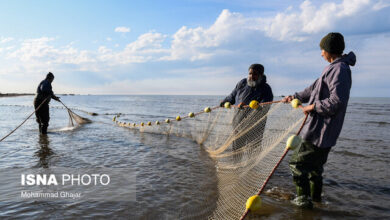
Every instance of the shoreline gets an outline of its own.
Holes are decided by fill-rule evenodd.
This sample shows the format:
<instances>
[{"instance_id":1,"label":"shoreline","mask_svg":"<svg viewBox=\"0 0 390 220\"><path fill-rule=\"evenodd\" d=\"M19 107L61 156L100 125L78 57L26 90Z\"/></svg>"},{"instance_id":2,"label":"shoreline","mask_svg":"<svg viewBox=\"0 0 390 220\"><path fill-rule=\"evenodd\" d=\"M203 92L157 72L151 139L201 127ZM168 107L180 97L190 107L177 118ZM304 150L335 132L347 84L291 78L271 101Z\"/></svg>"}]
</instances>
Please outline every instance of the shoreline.
<instances>
[{"instance_id":1,"label":"shoreline","mask_svg":"<svg viewBox=\"0 0 390 220\"><path fill-rule=\"evenodd\" d=\"M4 94L0 93L0 97L9 97L24 96L32 96L36 94L28 93L6 93Z\"/></svg>"}]
</instances>

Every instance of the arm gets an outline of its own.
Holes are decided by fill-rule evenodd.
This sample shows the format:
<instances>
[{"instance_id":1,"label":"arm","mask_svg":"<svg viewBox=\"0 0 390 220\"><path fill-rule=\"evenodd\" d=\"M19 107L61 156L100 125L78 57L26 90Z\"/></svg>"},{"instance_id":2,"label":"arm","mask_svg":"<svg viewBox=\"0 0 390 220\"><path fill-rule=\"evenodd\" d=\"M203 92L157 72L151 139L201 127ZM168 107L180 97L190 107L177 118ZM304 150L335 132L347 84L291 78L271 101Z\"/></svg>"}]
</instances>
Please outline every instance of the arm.
<instances>
[{"instance_id":1,"label":"arm","mask_svg":"<svg viewBox=\"0 0 390 220\"><path fill-rule=\"evenodd\" d=\"M348 100L349 98L350 90L352 82L351 77L350 70L342 66L341 67L333 69L327 78L327 82L330 94L329 97L322 100L314 101L314 110L319 114L325 116L331 116L337 113L338 109L343 106L347 105Z\"/></svg>"},{"instance_id":2,"label":"arm","mask_svg":"<svg viewBox=\"0 0 390 220\"><path fill-rule=\"evenodd\" d=\"M53 98L54 100L59 101L59 97L55 96L52 90L52 87L50 83L49 82L45 82L43 83L42 83L41 87L41 91L46 95L49 97Z\"/></svg>"},{"instance_id":3,"label":"arm","mask_svg":"<svg viewBox=\"0 0 390 220\"><path fill-rule=\"evenodd\" d=\"M50 96L50 97L54 95L53 91L52 90L51 84L47 81L43 81L43 83L41 83L40 88L41 92L46 96Z\"/></svg>"},{"instance_id":4,"label":"arm","mask_svg":"<svg viewBox=\"0 0 390 220\"><path fill-rule=\"evenodd\" d=\"M54 94L51 96L54 100L59 101L60 101L60 97L56 96Z\"/></svg>"},{"instance_id":5,"label":"arm","mask_svg":"<svg viewBox=\"0 0 390 220\"><path fill-rule=\"evenodd\" d=\"M299 99L302 103L305 103L309 101L311 94L318 80L318 78L315 82L308 87L303 90L303 91L295 93L294 95L294 99L295 98Z\"/></svg>"},{"instance_id":6,"label":"arm","mask_svg":"<svg viewBox=\"0 0 390 220\"><path fill-rule=\"evenodd\" d=\"M241 83L243 81L238 82L236 86L230 94L231 95L229 95L220 103L230 102L232 105L235 104L235 97L237 94L238 89L241 87Z\"/></svg>"},{"instance_id":7,"label":"arm","mask_svg":"<svg viewBox=\"0 0 390 220\"><path fill-rule=\"evenodd\" d=\"M258 101L261 103L265 102L269 102L273 101L273 95L271 87L267 84L265 84L264 94L261 100Z\"/></svg>"}]
</instances>

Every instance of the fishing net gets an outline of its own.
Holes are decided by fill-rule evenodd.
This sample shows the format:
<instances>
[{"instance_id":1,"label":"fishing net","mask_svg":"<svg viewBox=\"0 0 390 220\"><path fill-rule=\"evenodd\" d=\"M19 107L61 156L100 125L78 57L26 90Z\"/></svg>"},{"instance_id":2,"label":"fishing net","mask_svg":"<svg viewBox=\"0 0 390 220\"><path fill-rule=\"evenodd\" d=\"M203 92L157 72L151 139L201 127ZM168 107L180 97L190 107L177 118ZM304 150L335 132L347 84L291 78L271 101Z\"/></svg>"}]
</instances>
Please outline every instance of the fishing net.
<instances>
[{"instance_id":1,"label":"fishing net","mask_svg":"<svg viewBox=\"0 0 390 220\"><path fill-rule=\"evenodd\" d=\"M304 119L304 115L300 109L294 109L289 104L278 103L261 105L256 110L248 107L242 108L233 107L231 108L215 107L195 114L191 113L187 116L180 118L138 124L125 122L114 119L118 125L145 132L179 136L194 140L204 148L214 160L216 165L217 185L217 199L211 204L206 198L202 210L183 211L180 218L215 219L240 219L246 210L245 205L248 198L258 192L285 151L285 142L290 135L298 130Z\"/></svg>"},{"instance_id":2,"label":"fishing net","mask_svg":"<svg viewBox=\"0 0 390 220\"><path fill-rule=\"evenodd\" d=\"M91 123L91 120L87 118L82 117L75 113L71 110L68 107L67 110L69 117L69 121L68 126L71 127L77 126L77 124L82 124Z\"/></svg>"}]
</instances>

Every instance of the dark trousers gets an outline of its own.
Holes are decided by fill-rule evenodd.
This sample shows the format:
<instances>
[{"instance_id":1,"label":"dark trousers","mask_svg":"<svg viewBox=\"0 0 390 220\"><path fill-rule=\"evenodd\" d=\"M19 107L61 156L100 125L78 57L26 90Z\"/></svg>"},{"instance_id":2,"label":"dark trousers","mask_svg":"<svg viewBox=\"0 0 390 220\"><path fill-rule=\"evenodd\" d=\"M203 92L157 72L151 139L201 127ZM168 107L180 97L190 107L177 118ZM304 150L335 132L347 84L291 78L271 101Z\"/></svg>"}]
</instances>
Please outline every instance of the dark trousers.
<instances>
[{"instance_id":1,"label":"dark trousers","mask_svg":"<svg viewBox=\"0 0 390 220\"><path fill-rule=\"evenodd\" d=\"M36 118L36 120L39 125L39 129L40 133L45 134L47 133L47 129L49 124L50 117L49 116L49 105L47 101L46 103L42 104L39 109L35 112ZM34 106L36 110L42 102L43 100L34 99Z\"/></svg>"},{"instance_id":2,"label":"dark trousers","mask_svg":"<svg viewBox=\"0 0 390 220\"><path fill-rule=\"evenodd\" d=\"M297 190L297 196L310 196L314 202L321 202L322 185L323 185L322 181L323 165L326 163L330 148L319 148L311 143L304 140L301 145L294 151L291 157L289 164L293 176L293 180Z\"/></svg>"}]
</instances>

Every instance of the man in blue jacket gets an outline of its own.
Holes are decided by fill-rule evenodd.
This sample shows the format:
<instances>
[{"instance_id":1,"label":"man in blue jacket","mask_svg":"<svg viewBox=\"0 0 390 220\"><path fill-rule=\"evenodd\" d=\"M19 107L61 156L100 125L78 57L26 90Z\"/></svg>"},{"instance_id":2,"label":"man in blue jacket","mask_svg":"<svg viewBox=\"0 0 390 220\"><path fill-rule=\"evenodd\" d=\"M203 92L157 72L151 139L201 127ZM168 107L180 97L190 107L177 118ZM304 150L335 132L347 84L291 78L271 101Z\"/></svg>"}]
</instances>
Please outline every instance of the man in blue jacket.
<instances>
[{"instance_id":1,"label":"man in blue jacket","mask_svg":"<svg viewBox=\"0 0 390 220\"><path fill-rule=\"evenodd\" d=\"M36 110L35 114L36 116L36 120L39 125L39 130L40 134L47 134L47 130L49 123L50 118L49 115L49 103L52 97L55 101L59 101L59 97L55 96L52 90L52 88L51 84L54 80L54 76L50 71L47 75L45 80L41 81L37 89L37 93L35 98L34 101L34 106Z\"/></svg>"},{"instance_id":2,"label":"man in blue jacket","mask_svg":"<svg viewBox=\"0 0 390 220\"><path fill-rule=\"evenodd\" d=\"M263 65L259 64L252 64L248 70L248 77L243 79L238 82L235 88L230 95L225 98L220 104L221 108L226 102L230 102L232 104L237 104L239 108L236 112L232 122L233 128L236 133L240 133L244 129L250 126L248 123L256 123L256 121L247 122L245 126L240 126L240 122L244 119L251 113L252 109L249 108L241 109L242 106L247 105L253 100L256 100L261 103L265 102L269 102L273 100L273 95L271 87L267 83ZM235 151L245 146L249 143L255 139L261 139L263 134L264 129L266 122L266 118L263 118L263 120L245 134L235 140L234 141L232 147ZM263 116L268 112L268 108L266 106L261 112ZM235 155L235 160L240 162L241 158L241 154Z\"/></svg>"},{"instance_id":3,"label":"man in blue jacket","mask_svg":"<svg viewBox=\"0 0 390 220\"><path fill-rule=\"evenodd\" d=\"M336 143L342 128L350 94L352 82L351 71L349 65L354 66L356 61L355 55L352 51L347 55L342 55L345 47L344 38L340 33L329 33L320 41L321 55L326 61L330 63L323 71L320 77L311 85L302 91L290 96L284 97L283 102L289 102L295 98L299 99L302 103L309 103L302 109L306 114L310 114L300 134L303 140L300 146L294 151L289 164L292 172L294 184L296 185L297 195L293 202L300 207L309 208L313 206L312 201L321 202L323 165L326 163L329 151Z\"/></svg>"}]
</instances>

